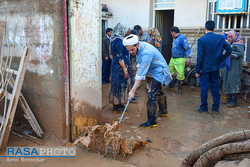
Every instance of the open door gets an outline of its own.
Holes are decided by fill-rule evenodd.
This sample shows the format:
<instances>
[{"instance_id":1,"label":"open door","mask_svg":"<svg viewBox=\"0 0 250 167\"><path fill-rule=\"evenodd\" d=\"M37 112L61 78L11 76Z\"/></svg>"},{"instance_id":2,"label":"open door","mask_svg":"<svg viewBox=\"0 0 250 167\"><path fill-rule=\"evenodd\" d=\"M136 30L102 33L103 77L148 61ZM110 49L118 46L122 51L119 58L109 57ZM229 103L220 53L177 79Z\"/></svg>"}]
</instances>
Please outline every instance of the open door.
<instances>
[{"instance_id":1,"label":"open door","mask_svg":"<svg viewBox=\"0 0 250 167\"><path fill-rule=\"evenodd\" d=\"M171 58L171 53L173 38L170 32L171 27L173 27L174 17L174 10L158 10L160 11L155 11L155 26L161 34L162 38L161 52L167 62L168 64Z\"/></svg>"}]
</instances>

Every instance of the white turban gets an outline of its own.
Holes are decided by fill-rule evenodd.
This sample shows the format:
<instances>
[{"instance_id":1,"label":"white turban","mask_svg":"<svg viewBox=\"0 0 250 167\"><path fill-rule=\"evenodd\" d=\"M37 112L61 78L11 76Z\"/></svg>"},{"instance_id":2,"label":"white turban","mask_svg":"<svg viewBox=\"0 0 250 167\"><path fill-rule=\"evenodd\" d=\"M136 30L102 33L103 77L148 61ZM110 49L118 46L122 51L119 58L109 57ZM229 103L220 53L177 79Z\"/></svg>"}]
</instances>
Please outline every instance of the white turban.
<instances>
[{"instance_id":1,"label":"white turban","mask_svg":"<svg viewBox=\"0 0 250 167\"><path fill-rule=\"evenodd\" d=\"M133 34L132 34L128 36L123 39L123 45L125 46L134 45L138 43L138 36Z\"/></svg>"}]
</instances>

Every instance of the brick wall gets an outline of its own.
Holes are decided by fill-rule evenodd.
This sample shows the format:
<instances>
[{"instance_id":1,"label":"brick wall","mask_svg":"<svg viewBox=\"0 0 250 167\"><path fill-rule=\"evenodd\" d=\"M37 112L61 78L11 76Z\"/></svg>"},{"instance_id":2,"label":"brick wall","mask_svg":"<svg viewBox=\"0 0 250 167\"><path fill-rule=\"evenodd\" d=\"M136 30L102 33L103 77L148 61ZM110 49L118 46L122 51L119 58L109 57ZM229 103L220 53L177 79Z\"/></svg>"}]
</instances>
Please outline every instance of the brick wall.
<instances>
[{"instance_id":1,"label":"brick wall","mask_svg":"<svg viewBox=\"0 0 250 167\"><path fill-rule=\"evenodd\" d=\"M182 35L186 36L188 43L190 47L192 46L191 51L191 59L192 63L196 63L197 57L197 42L199 38L205 35L205 33L204 28L199 31L199 29L182 29L180 30L181 34L184 34ZM197 36L198 31L199 33ZM193 47L192 45L193 44Z\"/></svg>"}]
</instances>

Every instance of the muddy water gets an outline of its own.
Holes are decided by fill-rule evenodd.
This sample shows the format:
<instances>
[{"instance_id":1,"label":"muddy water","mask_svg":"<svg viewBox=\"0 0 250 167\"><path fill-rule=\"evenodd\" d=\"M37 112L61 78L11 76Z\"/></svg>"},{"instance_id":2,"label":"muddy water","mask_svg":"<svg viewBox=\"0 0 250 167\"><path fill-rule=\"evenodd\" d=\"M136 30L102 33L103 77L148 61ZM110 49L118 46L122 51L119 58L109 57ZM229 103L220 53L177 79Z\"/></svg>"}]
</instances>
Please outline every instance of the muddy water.
<instances>
[{"instance_id":1,"label":"muddy water","mask_svg":"<svg viewBox=\"0 0 250 167\"><path fill-rule=\"evenodd\" d=\"M209 110L209 114L205 115L194 112L194 108L198 108L200 104L200 90L194 90L183 84L183 95L177 95L178 91L176 86L172 91L166 91L163 86L163 90L167 95L169 116L165 118L157 118L158 128L144 129L139 128L139 125L147 120L146 105L147 99L147 95L145 86L137 90L139 97L137 101L129 104L127 111L122 122L119 126L119 131L130 141L136 140L145 141L148 137L153 142L146 144L146 146L134 151L132 155L128 155L124 157L117 155L115 159L140 167L156 166L159 167L173 167L180 166L181 162L190 152L204 143L211 139L233 131L249 129L249 121L247 108L249 104L245 103L242 99L239 98L238 107L229 109L222 103L225 99L221 99L220 114L215 114ZM112 111L112 105L109 105L102 110L102 122L112 122L120 118L121 114L114 114ZM110 85L103 85L103 107L109 102L108 94L109 96ZM211 108L213 102L211 94L210 92L208 98L209 107Z\"/></svg>"},{"instance_id":2,"label":"muddy water","mask_svg":"<svg viewBox=\"0 0 250 167\"><path fill-rule=\"evenodd\" d=\"M110 124L106 123L103 127L103 125L97 125L92 127L86 128L85 132L82 137L81 137L74 142L73 145L77 145L79 142L84 147L91 151L106 155L108 154L112 154L114 159L115 157L116 159L116 155L120 154L126 156L124 155L132 154L133 151L140 148L140 147L145 146L147 142L139 141L131 142L127 141L126 137L123 137L119 131L118 132L118 128L119 124L118 121L116 121Z\"/></svg>"}]
</instances>

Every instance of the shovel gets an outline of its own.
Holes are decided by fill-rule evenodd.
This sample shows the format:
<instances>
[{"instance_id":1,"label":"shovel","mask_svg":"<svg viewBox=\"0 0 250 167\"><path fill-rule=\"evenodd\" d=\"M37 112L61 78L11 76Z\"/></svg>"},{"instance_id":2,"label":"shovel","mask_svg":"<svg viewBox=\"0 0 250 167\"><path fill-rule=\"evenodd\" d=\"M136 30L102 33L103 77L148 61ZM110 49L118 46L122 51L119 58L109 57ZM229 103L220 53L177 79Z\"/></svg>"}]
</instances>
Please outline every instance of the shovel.
<instances>
[{"instance_id":1,"label":"shovel","mask_svg":"<svg viewBox=\"0 0 250 167\"><path fill-rule=\"evenodd\" d=\"M129 98L125 107L121 117L119 121L119 125L123 117L128 105L130 101L130 100Z\"/></svg>"}]
</instances>

